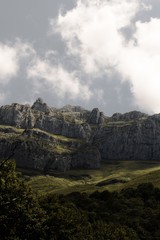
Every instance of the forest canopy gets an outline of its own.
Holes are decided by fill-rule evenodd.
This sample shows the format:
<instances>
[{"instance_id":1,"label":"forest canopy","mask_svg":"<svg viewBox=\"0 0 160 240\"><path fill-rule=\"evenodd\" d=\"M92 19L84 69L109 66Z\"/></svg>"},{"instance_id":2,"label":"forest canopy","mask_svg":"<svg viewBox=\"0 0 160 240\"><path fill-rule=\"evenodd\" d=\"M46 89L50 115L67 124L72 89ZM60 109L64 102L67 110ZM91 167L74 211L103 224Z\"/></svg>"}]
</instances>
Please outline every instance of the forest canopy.
<instances>
[{"instance_id":1,"label":"forest canopy","mask_svg":"<svg viewBox=\"0 0 160 240\"><path fill-rule=\"evenodd\" d=\"M100 192L96 191L91 194L86 193L74 192L67 195L47 194L44 196L36 196L32 191L20 174L16 172L16 166L14 161L3 161L0 166L0 227L1 225L0 239L7 240L35 239L72 240L78 239L95 240L124 240L149 239L151 240L160 239L160 231L159 227L160 219L160 189L156 188L150 183L145 183L140 185L136 188L132 188L124 189L119 192L112 192L106 191Z\"/></svg>"}]
</instances>

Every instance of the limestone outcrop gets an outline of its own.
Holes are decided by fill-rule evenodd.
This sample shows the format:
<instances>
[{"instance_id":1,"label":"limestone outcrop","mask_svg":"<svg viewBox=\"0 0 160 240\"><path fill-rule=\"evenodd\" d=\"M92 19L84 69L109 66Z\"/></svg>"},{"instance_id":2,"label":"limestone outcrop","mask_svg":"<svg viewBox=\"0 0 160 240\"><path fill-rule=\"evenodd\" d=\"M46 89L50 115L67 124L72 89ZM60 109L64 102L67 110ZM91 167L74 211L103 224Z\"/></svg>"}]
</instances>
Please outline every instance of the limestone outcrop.
<instances>
[{"instance_id":1,"label":"limestone outcrop","mask_svg":"<svg viewBox=\"0 0 160 240\"><path fill-rule=\"evenodd\" d=\"M54 170L61 171L66 171L70 169L85 168L99 168L101 161L115 160L147 160L149 161L156 160L160 161L160 113L152 116L136 111L122 114L117 112L111 117L107 117L95 107L91 112L79 106L67 105L60 109L49 106L39 97L32 106L28 105L23 105L16 103L0 107L0 159L15 159L18 167L36 169L47 172Z\"/></svg>"},{"instance_id":2,"label":"limestone outcrop","mask_svg":"<svg viewBox=\"0 0 160 240\"><path fill-rule=\"evenodd\" d=\"M48 106L43 100L42 98L38 98L34 103L32 106L32 109L46 113L49 113L50 112L50 108Z\"/></svg>"},{"instance_id":3,"label":"limestone outcrop","mask_svg":"<svg viewBox=\"0 0 160 240\"><path fill-rule=\"evenodd\" d=\"M2 125L6 125L15 126L21 128L30 128L34 127L36 120L36 118L30 106L28 105L21 105L17 103L12 103L14 104L2 106L0 109L0 124Z\"/></svg>"},{"instance_id":4,"label":"limestone outcrop","mask_svg":"<svg viewBox=\"0 0 160 240\"><path fill-rule=\"evenodd\" d=\"M140 111L130 111L132 112L124 113L125 114L118 113L114 113L110 119L110 120L115 121L132 121L139 120L145 118L149 117L148 116L147 114L139 112Z\"/></svg>"},{"instance_id":5,"label":"limestone outcrop","mask_svg":"<svg viewBox=\"0 0 160 240\"><path fill-rule=\"evenodd\" d=\"M18 129L14 127L0 126L0 160L9 159L15 159L16 161L17 167L22 168L28 169L39 170L44 173L48 173L53 170L60 171L66 171L70 169L79 168L97 168L100 164L100 154L95 156L95 150L91 155L87 150L81 155L77 154L78 149L80 149L83 144L83 140L64 137L60 135L54 135L38 129ZM82 157L82 159L79 158Z\"/></svg>"},{"instance_id":6,"label":"limestone outcrop","mask_svg":"<svg viewBox=\"0 0 160 240\"><path fill-rule=\"evenodd\" d=\"M95 108L91 111L88 121L89 124L103 124L104 120L104 116L103 112L100 112L98 108Z\"/></svg>"},{"instance_id":7,"label":"limestone outcrop","mask_svg":"<svg viewBox=\"0 0 160 240\"><path fill-rule=\"evenodd\" d=\"M53 111L53 109L48 107L46 103L44 103L42 99L38 98L32 106L31 108L29 105L21 105L17 103L15 103L11 105L2 106L0 109L0 124L3 125L8 125L26 129L27 128L38 128L42 130L56 134L62 135L67 137L78 138L83 138L83 139L87 138L91 133L90 129L87 132L86 126L84 130L84 128L83 121L78 121L80 122L76 123L76 116L71 115L70 119L65 119L66 114L63 114L63 111ZM70 121L71 117L75 121ZM81 113L80 111L79 116Z\"/></svg>"},{"instance_id":8,"label":"limestone outcrop","mask_svg":"<svg viewBox=\"0 0 160 240\"><path fill-rule=\"evenodd\" d=\"M139 160L160 160L160 114L155 116L151 116L144 119L139 120L131 122L112 122L104 127L98 130L93 137L92 144L98 148L100 152L103 159L110 160L132 160L130 159Z\"/></svg>"}]
</instances>

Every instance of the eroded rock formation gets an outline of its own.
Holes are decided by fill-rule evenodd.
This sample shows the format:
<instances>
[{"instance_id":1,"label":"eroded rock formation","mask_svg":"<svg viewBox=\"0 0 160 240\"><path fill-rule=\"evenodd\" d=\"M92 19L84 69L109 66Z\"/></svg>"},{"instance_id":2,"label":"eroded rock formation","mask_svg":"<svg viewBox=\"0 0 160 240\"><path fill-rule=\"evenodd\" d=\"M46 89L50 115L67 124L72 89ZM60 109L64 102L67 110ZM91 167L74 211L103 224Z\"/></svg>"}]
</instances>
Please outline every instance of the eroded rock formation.
<instances>
[{"instance_id":1,"label":"eroded rock formation","mask_svg":"<svg viewBox=\"0 0 160 240\"><path fill-rule=\"evenodd\" d=\"M67 105L60 109L50 107L39 97L32 106L15 103L0 107L0 159L16 159L17 165L19 167L38 169L45 171L55 170L64 171L74 168L96 168L100 167L101 158L105 161L112 160L160 160L160 114L151 116L137 111L133 111L125 114L116 113L111 117L107 117L95 107L91 112L78 106L73 106Z\"/></svg>"}]
</instances>

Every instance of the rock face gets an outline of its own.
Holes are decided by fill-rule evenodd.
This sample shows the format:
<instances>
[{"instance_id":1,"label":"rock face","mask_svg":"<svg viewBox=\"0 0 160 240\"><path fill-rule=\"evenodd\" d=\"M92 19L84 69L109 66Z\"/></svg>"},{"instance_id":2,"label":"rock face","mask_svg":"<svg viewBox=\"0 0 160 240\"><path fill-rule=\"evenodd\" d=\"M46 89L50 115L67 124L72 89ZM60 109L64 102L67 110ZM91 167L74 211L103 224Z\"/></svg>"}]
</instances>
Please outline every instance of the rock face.
<instances>
[{"instance_id":1,"label":"rock face","mask_svg":"<svg viewBox=\"0 0 160 240\"><path fill-rule=\"evenodd\" d=\"M113 116L111 118L112 121L126 121L137 120L148 117L148 115L144 113L138 112L140 111L131 111L133 112L125 113L126 114L117 113L113 114Z\"/></svg>"},{"instance_id":2,"label":"rock face","mask_svg":"<svg viewBox=\"0 0 160 240\"><path fill-rule=\"evenodd\" d=\"M91 169L99 168L100 167L101 157L100 153L97 147L88 145L86 145L79 149L74 155L72 159L71 166L71 168Z\"/></svg>"},{"instance_id":3,"label":"rock face","mask_svg":"<svg viewBox=\"0 0 160 240\"><path fill-rule=\"evenodd\" d=\"M160 160L160 115L156 115L158 116L153 116L149 117L142 121L135 121L131 123L126 122L118 124L113 123L106 126L97 131L93 137L92 144L98 148L100 152L103 159L118 160L128 160L132 159L137 160Z\"/></svg>"},{"instance_id":4,"label":"rock face","mask_svg":"<svg viewBox=\"0 0 160 240\"><path fill-rule=\"evenodd\" d=\"M83 139L87 138L91 134L91 130L84 129L83 124L78 124L65 120L65 115L64 115L59 111L58 113L49 108L46 103L44 103L42 99L38 98L35 102L32 107L31 107L27 105L21 105L16 103L11 105L2 106L0 109L0 124L3 125L7 125L14 126L20 128L38 128L45 131L52 133L74 138L83 138Z\"/></svg>"},{"instance_id":5,"label":"rock face","mask_svg":"<svg viewBox=\"0 0 160 240\"><path fill-rule=\"evenodd\" d=\"M46 103L45 104L42 98L38 98L34 103L32 106L32 109L46 113L49 113L50 112L50 108L48 107Z\"/></svg>"},{"instance_id":6,"label":"rock face","mask_svg":"<svg viewBox=\"0 0 160 240\"><path fill-rule=\"evenodd\" d=\"M13 141L9 141L5 139L1 139L0 141L0 145L1 159L15 159L18 167L36 169L40 170L44 170L44 169L49 162L50 160L55 161L55 158L53 153L42 147L40 143L36 141L31 140L25 141L18 139Z\"/></svg>"},{"instance_id":7,"label":"rock face","mask_svg":"<svg viewBox=\"0 0 160 240\"><path fill-rule=\"evenodd\" d=\"M133 111L125 114L116 113L110 118L105 116L98 108L94 108L91 112L84 109L78 106L73 106L67 105L61 109L51 108L39 97L32 106L15 103L0 107L0 159L15 159L18 167L37 169L46 172L53 170L64 171L71 169L84 168L99 168L101 160L143 160L160 160L160 114L151 116L137 111Z\"/></svg>"},{"instance_id":8,"label":"rock face","mask_svg":"<svg viewBox=\"0 0 160 240\"><path fill-rule=\"evenodd\" d=\"M0 139L0 159L15 159L18 167L22 168L26 168L40 170L46 173L52 170L62 171L66 171L72 168L98 168L100 165L100 154L97 148L92 146L83 148L81 147L81 143L71 139L69 143L67 139L57 139L53 136L41 131L29 129L22 131L22 133L17 132L12 128L1 128L1 134L4 133L4 134ZM77 151L78 148L83 149L82 153L81 150ZM68 151L68 149L72 150L74 151Z\"/></svg>"},{"instance_id":9,"label":"rock face","mask_svg":"<svg viewBox=\"0 0 160 240\"><path fill-rule=\"evenodd\" d=\"M85 109L80 106L76 106L66 105L62 108L61 107L61 111L64 112L77 112L77 113L85 111Z\"/></svg>"},{"instance_id":10,"label":"rock face","mask_svg":"<svg viewBox=\"0 0 160 240\"><path fill-rule=\"evenodd\" d=\"M78 106L72 106L68 105L61 109L51 108L39 97L32 106L26 105L21 105L17 103L14 103L10 105L2 106L0 109L0 125L4 125L4 127L0 128L0 159L15 159L18 167L22 167L42 170L43 171L48 171L52 170L65 171L74 168L80 167L89 168L97 168L100 163L100 154L94 151L94 156L87 151L82 154L75 154L77 150L84 142L88 142L92 134L92 130L87 121L90 112ZM60 137L55 137L52 135L58 136ZM11 127L5 127L6 126L13 126ZM18 131L19 128L21 132Z\"/></svg>"},{"instance_id":11,"label":"rock face","mask_svg":"<svg viewBox=\"0 0 160 240\"><path fill-rule=\"evenodd\" d=\"M89 124L102 124L104 121L104 116L103 112L100 112L98 108L94 108L90 114L88 121Z\"/></svg>"},{"instance_id":12,"label":"rock face","mask_svg":"<svg viewBox=\"0 0 160 240\"><path fill-rule=\"evenodd\" d=\"M32 111L30 106L26 105L22 105L15 103L11 105L2 106L0 109L0 124L1 124L19 127L22 128L30 128L34 127L36 120L36 119Z\"/></svg>"},{"instance_id":13,"label":"rock face","mask_svg":"<svg viewBox=\"0 0 160 240\"><path fill-rule=\"evenodd\" d=\"M34 127L37 128L41 129L48 132L56 134L61 135L68 137L77 138L84 138L86 137L86 133L84 130L82 125L70 123L60 119L58 119L54 116L46 115L41 115L36 121Z\"/></svg>"}]
</instances>

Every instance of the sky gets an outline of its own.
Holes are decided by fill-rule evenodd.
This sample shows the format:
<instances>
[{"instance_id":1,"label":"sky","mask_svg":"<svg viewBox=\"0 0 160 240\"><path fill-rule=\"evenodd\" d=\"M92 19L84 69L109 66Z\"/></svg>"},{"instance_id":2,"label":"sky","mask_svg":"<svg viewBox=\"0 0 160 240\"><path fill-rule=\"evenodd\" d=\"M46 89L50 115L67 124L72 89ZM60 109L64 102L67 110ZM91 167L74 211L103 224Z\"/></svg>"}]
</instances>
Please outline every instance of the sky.
<instances>
[{"instance_id":1,"label":"sky","mask_svg":"<svg viewBox=\"0 0 160 240\"><path fill-rule=\"evenodd\" d=\"M0 105L10 104L17 102L23 104L27 103L31 104L39 97L43 98L46 103L50 106L57 107L61 107L68 104L75 105L79 105L87 109L91 109L97 107L107 115L109 116L116 112L122 113L135 110L146 112L151 114L160 112L160 0L57 0L0 0Z\"/></svg>"}]
</instances>

